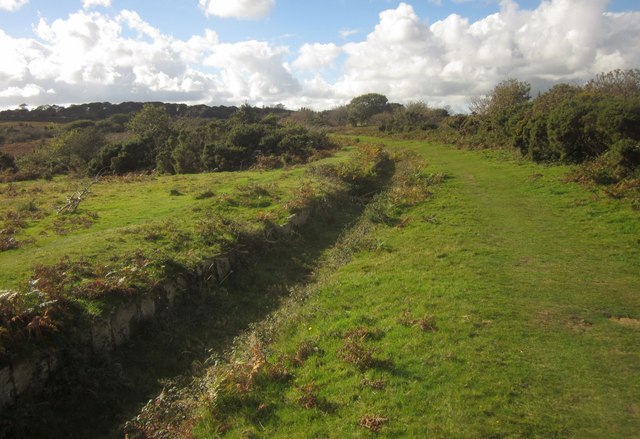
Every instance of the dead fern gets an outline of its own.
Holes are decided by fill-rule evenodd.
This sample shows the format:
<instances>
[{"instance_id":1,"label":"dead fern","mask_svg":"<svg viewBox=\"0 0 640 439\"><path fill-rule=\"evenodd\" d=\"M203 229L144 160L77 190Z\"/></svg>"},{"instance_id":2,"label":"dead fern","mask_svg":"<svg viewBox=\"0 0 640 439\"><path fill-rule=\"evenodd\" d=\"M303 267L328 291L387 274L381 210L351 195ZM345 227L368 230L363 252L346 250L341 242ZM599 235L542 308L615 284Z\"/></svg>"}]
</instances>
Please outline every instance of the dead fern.
<instances>
[{"instance_id":1,"label":"dead fern","mask_svg":"<svg viewBox=\"0 0 640 439\"><path fill-rule=\"evenodd\" d=\"M382 429L382 426L388 422L388 418L379 415L365 414L359 420L358 425L361 427L377 433Z\"/></svg>"}]
</instances>

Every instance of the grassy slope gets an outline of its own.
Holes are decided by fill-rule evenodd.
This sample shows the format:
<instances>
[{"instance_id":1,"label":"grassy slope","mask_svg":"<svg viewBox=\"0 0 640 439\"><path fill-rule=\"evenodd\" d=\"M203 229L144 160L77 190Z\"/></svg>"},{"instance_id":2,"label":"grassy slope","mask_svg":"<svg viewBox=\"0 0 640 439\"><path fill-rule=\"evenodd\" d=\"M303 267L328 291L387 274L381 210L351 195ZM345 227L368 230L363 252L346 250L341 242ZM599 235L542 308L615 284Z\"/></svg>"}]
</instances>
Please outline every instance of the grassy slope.
<instances>
[{"instance_id":1,"label":"grassy slope","mask_svg":"<svg viewBox=\"0 0 640 439\"><path fill-rule=\"evenodd\" d=\"M25 213L27 227L21 230L16 239L25 243L21 248L0 252L0 288L24 288L34 264L54 264L67 255L73 260L81 257L97 262L108 262L111 257L124 255L139 249L149 252L162 247L171 253L182 253L181 257L189 258L194 249L215 254L214 246L197 242L199 221L219 214L237 221L257 225L264 216L275 222L284 222L289 213L286 207L296 196L296 190L301 186L306 167L301 166L286 170L196 174L190 175L106 178L91 187L92 194L81 204L77 215L56 215L56 208L65 204L65 197L80 189L82 181L64 177L51 182L34 181L0 185L0 229L6 213L18 211L33 200L37 209L32 219ZM87 227L69 224L62 225L63 233L56 232L56 223L67 218L88 220ZM322 163L340 160L350 153L346 149L333 158L325 159ZM259 197L251 191L255 186L268 192ZM211 191L212 197L201 200L197 196ZM172 195L172 190L177 190L180 195Z\"/></svg>"},{"instance_id":2,"label":"grassy slope","mask_svg":"<svg viewBox=\"0 0 640 439\"><path fill-rule=\"evenodd\" d=\"M261 437L366 437L373 434L357 425L365 413L388 418L379 435L391 437L631 437L640 432L640 326L640 274L639 217L625 203L597 197L576 185L561 182L566 169L500 160L492 153L462 152L447 147L413 142L386 141L389 145L406 147L419 152L437 169L452 177L435 190L432 200L406 211L405 228L379 226L374 237L379 243L379 251L357 253L353 260L335 272L307 303L305 318L286 330L271 348L271 362L283 354L294 354L303 341L311 341L320 351L291 371L296 375L291 385L267 384L262 411L235 418L227 437L251 437L250 431ZM382 362L362 372L342 359L343 334L361 326L381 334L364 342ZM436 333L407 323L425 316L436 321ZM306 410L299 402L311 384L317 406ZM205 420L195 431L204 438L212 433Z\"/></svg>"}]
</instances>

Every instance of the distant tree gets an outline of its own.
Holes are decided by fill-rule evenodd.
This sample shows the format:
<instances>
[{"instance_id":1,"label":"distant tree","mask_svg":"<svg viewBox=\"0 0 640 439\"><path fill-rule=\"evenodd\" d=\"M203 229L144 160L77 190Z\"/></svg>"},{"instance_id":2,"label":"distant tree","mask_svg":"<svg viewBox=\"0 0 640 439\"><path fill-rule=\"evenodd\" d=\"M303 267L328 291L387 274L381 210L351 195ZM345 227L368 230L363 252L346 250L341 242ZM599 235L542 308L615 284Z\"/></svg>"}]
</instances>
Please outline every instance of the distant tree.
<instances>
[{"instance_id":1,"label":"distant tree","mask_svg":"<svg viewBox=\"0 0 640 439\"><path fill-rule=\"evenodd\" d=\"M354 126L366 124L373 115L387 111L388 100L386 96L375 93L369 93L353 98L347 107L348 111L349 122Z\"/></svg>"},{"instance_id":2,"label":"distant tree","mask_svg":"<svg viewBox=\"0 0 640 439\"><path fill-rule=\"evenodd\" d=\"M54 138L51 142L52 157L69 167L72 171L83 173L86 171L88 162L107 144L106 139L103 133L94 127L80 129L74 129L63 132Z\"/></svg>"},{"instance_id":3,"label":"distant tree","mask_svg":"<svg viewBox=\"0 0 640 439\"><path fill-rule=\"evenodd\" d=\"M547 128L550 150L563 161L578 163L597 156L607 150L608 144L606 135L598 126L597 122L598 116L598 101L590 96L578 95L573 98L563 102L552 110L549 114L547 122Z\"/></svg>"},{"instance_id":4,"label":"distant tree","mask_svg":"<svg viewBox=\"0 0 640 439\"><path fill-rule=\"evenodd\" d=\"M173 151L177 144L178 140L175 135L171 135L167 140L158 150L156 154L156 161L155 165L158 172L162 173L171 174L175 174L176 172L172 155Z\"/></svg>"},{"instance_id":5,"label":"distant tree","mask_svg":"<svg viewBox=\"0 0 640 439\"><path fill-rule=\"evenodd\" d=\"M231 117L232 121L239 123L248 124L257 123L260 118L259 113L257 108L253 107L247 103L246 103L239 107L236 111Z\"/></svg>"},{"instance_id":6,"label":"distant tree","mask_svg":"<svg viewBox=\"0 0 640 439\"><path fill-rule=\"evenodd\" d=\"M601 73L591 80L585 86L585 91L589 93L595 93L624 98L636 98L640 97L640 69L623 70L617 69L606 73Z\"/></svg>"},{"instance_id":7,"label":"distant tree","mask_svg":"<svg viewBox=\"0 0 640 439\"><path fill-rule=\"evenodd\" d=\"M178 143L171 153L173 167L176 173L184 174L185 173L193 173L200 172L202 168L201 159L201 149L194 145L179 141Z\"/></svg>"},{"instance_id":8,"label":"distant tree","mask_svg":"<svg viewBox=\"0 0 640 439\"><path fill-rule=\"evenodd\" d=\"M513 146L520 150L524 156L536 161L555 160L559 160L562 155L562 151L550 147L548 132L548 121L549 115L554 109L571 100L582 91L579 87L567 84L557 84L546 92L536 97L529 108L525 110L524 117L516 124L511 133Z\"/></svg>"},{"instance_id":9,"label":"distant tree","mask_svg":"<svg viewBox=\"0 0 640 439\"><path fill-rule=\"evenodd\" d=\"M516 80L517 79L509 79L499 83L486 98L477 101L475 105L475 113L479 116L482 128L487 132L491 132L495 139L502 142L512 134L514 129L522 119L524 111L531 100L530 91L531 87L529 83Z\"/></svg>"},{"instance_id":10,"label":"distant tree","mask_svg":"<svg viewBox=\"0 0 640 439\"><path fill-rule=\"evenodd\" d=\"M266 131L266 126L259 124L253 123L251 124L234 124L233 126L227 135L227 141L232 145L249 150L253 150L257 149L261 139Z\"/></svg>"},{"instance_id":11,"label":"distant tree","mask_svg":"<svg viewBox=\"0 0 640 439\"><path fill-rule=\"evenodd\" d=\"M117 155L110 160L110 167L113 172L117 174L123 174L129 172L135 171L149 167L148 158L145 149L145 143L138 139L120 144L117 150Z\"/></svg>"},{"instance_id":12,"label":"distant tree","mask_svg":"<svg viewBox=\"0 0 640 439\"><path fill-rule=\"evenodd\" d=\"M141 110L135 114L128 124L128 129L134 134L139 137L142 141L151 143L154 150L158 148L167 140L171 133L171 123L169 115L164 106L158 106L150 104L145 104Z\"/></svg>"},{"instance_id":13,"label":"distant tree","mask_svg":"<svg viewBox=\"0 0 640 439\"><path fill-rule=\"evenodd\" d=\"M322 117L323 123L329 126L335 127L344 126L349 122L349 116L347 106L341 106L322 112Z\"/></svg>"}]
</instances>

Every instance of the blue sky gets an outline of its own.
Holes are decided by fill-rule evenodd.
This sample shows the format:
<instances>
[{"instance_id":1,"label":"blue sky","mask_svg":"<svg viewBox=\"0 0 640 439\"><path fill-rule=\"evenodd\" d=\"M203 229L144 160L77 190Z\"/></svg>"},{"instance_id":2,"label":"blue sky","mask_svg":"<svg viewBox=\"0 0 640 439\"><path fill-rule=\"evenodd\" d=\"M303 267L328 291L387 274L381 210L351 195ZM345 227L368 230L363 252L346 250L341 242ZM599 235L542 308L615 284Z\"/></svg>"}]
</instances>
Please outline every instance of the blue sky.
<instances>
[{"instance_id":1,"label":"blue sky","mask_svg":"<svg viewBox=\"0 0 640 439\"><path fill-rule=\"evenodd\" d=\"M640 67L640 4L635 0L404 0L155 0L0 0L0 106L63 104L93 101L154 100L191 103L272 105L281 102L291 108L306 106L321 109L339 105L364 92L380 92L397 102L422 101L463 111L470 98L487 92L498 82L509 77L527 80L539 91L558 82L581 82L606 69Z\"/></svg>"}]
</instances>

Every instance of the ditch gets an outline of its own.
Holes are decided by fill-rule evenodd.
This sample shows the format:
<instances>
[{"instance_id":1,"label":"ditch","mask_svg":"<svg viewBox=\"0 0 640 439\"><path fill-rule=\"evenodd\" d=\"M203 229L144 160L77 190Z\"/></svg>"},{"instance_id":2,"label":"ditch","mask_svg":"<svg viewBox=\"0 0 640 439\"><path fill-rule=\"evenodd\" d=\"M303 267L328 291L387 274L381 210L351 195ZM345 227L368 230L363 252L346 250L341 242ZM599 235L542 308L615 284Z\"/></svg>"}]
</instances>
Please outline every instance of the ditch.
<instances>
[{"instance_id":1,"label":"ditch","mask_svg":"<svg viewBox=\"0 0 640 439\"><path fill-rule=\"evenodd\" d=\"M241 266L221 284L187 301L158 321L143 323L130 341L107 357L99 358L85 352L75 352L69 362L37 398L23 399L19 405L4 411L0 437L19 437L114 438L123 436L122 428L150 399L156 397L168 382L188 384L192 378L204 372L208 360L222 355L231 345L232 340L255 322L262 319L279 306L280 301L294 288L306 284L321 260L322 253L334 244L342 232L354 224L366 205L365 198L348 197L338 205L326 211L318 211L297 234L274 242L254 254L247 247ZM380 179L378 189L387 185L390 174Z\"/></svg>"}]
</instances>

